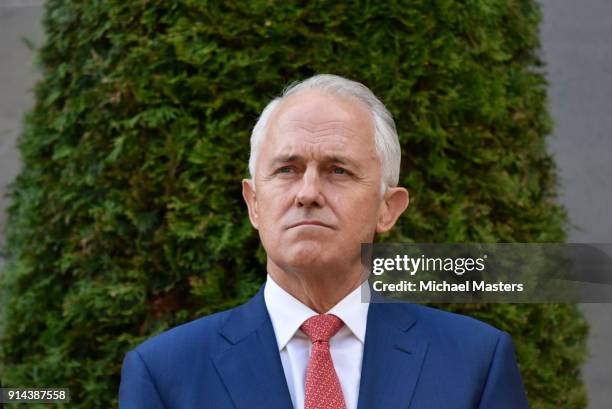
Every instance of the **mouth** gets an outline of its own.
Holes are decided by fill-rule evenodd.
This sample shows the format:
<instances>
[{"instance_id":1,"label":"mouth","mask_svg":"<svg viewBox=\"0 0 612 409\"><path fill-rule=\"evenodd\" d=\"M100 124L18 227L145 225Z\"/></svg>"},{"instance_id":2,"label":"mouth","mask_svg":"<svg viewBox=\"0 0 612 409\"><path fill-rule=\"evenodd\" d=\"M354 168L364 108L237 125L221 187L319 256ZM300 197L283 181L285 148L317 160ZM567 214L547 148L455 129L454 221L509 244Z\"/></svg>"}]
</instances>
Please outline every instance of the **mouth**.
<instances>
[{"instance_id":1,"label":"mouth","mask_svg":"<svg viewBox=\"0 0 612 409\"><path fill-rule=\"evenodd\" d=\"M316 226L323 227L332 228L332 226L317 220L302 220L302 221L292 224L287 228L289 229L301 226Z\"/></svg>"}]
</instances>

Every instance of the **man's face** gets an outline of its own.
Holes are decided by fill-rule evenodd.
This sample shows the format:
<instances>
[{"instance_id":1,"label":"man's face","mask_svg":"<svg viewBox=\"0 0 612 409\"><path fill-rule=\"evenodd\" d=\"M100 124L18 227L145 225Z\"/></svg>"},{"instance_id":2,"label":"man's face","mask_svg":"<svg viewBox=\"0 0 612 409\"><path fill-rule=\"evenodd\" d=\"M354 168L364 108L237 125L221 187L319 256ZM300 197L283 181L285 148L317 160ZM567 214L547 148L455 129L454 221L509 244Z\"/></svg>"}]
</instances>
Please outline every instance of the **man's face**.
<instances>
[{"instance_id":1,"label":"man's face","mask_svg":"<svg viewBox=\"0 0 612 409\"><path fill-rule=\"evenodd\" d=\"M248 180L243 181L243 192L248 205L251 222L258 230L269 260L285 271L296 271L345 268L360 260L360 242L372 242L376 230L385 231L381 208L386 207L380 195L381 179L381 166L374 143L372 114L366 106L357 101L337 96L318 90L308 90L287 97L277 109L270 120L267 134L261 142L256 164L255 192Z\"/></svg>"}]
</instances>

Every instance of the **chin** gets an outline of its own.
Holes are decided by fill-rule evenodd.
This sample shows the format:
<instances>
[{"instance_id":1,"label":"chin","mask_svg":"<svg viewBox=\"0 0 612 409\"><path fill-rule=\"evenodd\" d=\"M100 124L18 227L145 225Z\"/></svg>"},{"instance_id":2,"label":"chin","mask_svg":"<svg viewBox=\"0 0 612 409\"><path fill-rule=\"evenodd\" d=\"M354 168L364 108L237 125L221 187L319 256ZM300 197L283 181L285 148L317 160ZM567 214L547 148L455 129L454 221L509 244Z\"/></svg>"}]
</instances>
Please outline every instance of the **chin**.
<instances>
[{"instance_id":1,"label":"chin","mask_svg":"<svg viewBox=\"0 0 612 409\"><path fill-rule=\"evenodd\" d=\"M325 243L307 242L302 242L291 247L293 248L286 249L282 254L282 258L285 259L287 265L298 269L312 267L319 265L325 265L329 248L325 248Z\"/></svg>"}]
</instances>

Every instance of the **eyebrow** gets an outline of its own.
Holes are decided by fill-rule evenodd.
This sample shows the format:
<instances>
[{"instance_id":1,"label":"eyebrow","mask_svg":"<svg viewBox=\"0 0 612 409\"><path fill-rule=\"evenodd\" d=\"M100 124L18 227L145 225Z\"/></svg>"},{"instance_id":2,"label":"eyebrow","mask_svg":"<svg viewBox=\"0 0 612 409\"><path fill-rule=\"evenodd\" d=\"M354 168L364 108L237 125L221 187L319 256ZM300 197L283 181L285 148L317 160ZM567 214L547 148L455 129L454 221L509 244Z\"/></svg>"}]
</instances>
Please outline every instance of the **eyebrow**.
<instances>
[{"instance_id":1,"label":"eyebrow","mask_svg":"<svg viewBox=\"0 0 612 409\"><path fill-rule=\"evenodd\" d=\"M279 155L272 159L270 163L272 167L285 163L292 162L300 161L304 161L304 157L300 155L297 155ZM330 162L337 163L354 167L358 167L357 163L350 159L343 156L337 155L327 155L323 157L323 162L330 163Z\"/></svg>"}]
</instances>

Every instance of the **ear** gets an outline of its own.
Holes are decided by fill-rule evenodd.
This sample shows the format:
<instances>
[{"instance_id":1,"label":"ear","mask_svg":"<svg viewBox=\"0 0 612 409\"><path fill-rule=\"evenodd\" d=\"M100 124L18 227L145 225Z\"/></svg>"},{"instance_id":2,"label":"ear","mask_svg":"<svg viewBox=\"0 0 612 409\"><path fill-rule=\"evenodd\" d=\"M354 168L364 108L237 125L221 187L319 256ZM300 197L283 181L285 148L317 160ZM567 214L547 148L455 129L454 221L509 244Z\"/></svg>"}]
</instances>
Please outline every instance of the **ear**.
<instances>
[{"instance_id":1,"label":"ear","mask_svg":"<svg viewBox=\"0 0 612 409\"><path fill-rule=\"evenodd\" d=\"M408 190L402 187L389 187L385 193L381 206L376 227L376 233L383 233L389 231L394 225L399 217L405 210L408 206L409 202L409 194Z\"/></svg>"},{"instance_id":2,"label":"ear","mask_svg":"<svg viewBox=\"0 0 612 409\"><path fill-rule=\"evenodd\" d=\"M255 229L258 229L258 218L257 201L255 191L252 180L248 179L242 179L242 194L247 206L249 218L252 225Z\"/></svg>"}]
</instances>

